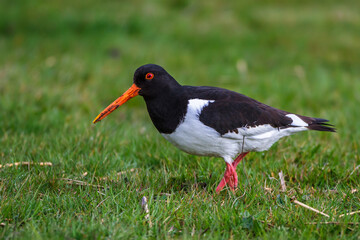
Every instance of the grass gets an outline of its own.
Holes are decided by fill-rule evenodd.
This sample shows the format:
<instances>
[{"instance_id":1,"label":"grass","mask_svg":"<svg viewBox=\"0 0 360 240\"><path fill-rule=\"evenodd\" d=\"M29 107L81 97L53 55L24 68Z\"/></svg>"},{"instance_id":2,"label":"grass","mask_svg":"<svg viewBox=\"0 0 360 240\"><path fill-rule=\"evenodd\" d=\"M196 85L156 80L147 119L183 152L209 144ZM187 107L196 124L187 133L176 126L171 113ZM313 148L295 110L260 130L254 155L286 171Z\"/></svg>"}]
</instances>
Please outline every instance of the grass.
<instances>
[{"instance_id":1,"label":"grass","mask_svg":"<svg viewBox=\"0 0 360 240\"><path fill-rule=\"evenodd\" d=\"M52 162L52 167L36 165L0 168L0 239L33 239L176 238L238 239L243 238L282 239L294 238L307 239L358 239L360 235L359 227L351 224L360 222L359 214L338 218L340 214L360 210L359 153L360 53L360 6L358 1L328 1L324 2L304 1L241 1L230 3L219 1L195 2L185 0L144 2L140 1L23 1L2 0L0 11L0 164L19 162ZM99 124L93 126L92 121L97 114L131 85L133 71L145 63L162 64L181 84L218 86L238 91L275 107L305 115L330 119L339 131L335 134L314 132L304 133L281 140L267 152L249 154L238 170L241 187L234 193L226 190L219 195L215 194L215 189L221 178L225 167L222 159L187 155L169 144L157 133L148 116L144 102L140 97L133 99ZM300 201L330 215L330 219L295 205L290 198L295 196ZM152 226L147 222L140 203L143 196L147 196ZM281 193L278 173L283 170L288 190ZM69 184L64 178L73 179L99 186ZM339 224L324 225L323 221L335 221ZM116 173L126 171L120 177Z\"/></svg>"}]
</instances>

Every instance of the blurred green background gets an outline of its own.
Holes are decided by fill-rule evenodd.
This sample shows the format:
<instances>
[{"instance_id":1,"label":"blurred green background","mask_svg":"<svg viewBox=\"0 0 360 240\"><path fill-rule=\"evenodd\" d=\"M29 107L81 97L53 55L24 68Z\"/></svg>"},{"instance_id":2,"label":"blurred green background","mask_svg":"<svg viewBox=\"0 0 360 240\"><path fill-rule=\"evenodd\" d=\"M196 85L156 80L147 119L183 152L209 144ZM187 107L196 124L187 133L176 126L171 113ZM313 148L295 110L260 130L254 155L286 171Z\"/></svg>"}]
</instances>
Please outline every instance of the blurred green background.
<instances>
[{"instance_id":1,"label":"blurred green background","mask_svg":"<svg viewBox=\"0 0 360 240\"><path fill-rule=\"evenodd\" d=\"M309 237L342 236L358 236L355 230L348 230L347 226L315 229L310 226L297 224L298 219L314 219L312 214L287 217L280 213L270 220L266 218L272 200L258 199L267 176L275 176L282 169L288 177L290 187L298 186L305 193L312 188L341 190L346 192L359 187L359 166L360 72L360 1L191 1L187 0L125 1L59 1L26 1L0 0L0 164L25 161L54 163L53 167L12 168L0 169L0 221L6 223L1 237L48 237L52 236L76 238L129 237L174 236L190 236L193 228L199 236L208 228L207 234L225 238L233 236L256 236L266 232L273 237L289 237L307 233ZM99 124L92 126L92 121L102 109L118 97L132 84L133 73L137 67L149 63L159 64L182 84L218 86L240 92L274 107L304 115L329 119L336 125L339 133L305 133L283 140L268 152L251 154L245 164L253 190L240 206L242 210L249 208L248 203L255 200L251 214L261 211L255 207L260 204L264 215L253 217L280 227L267 229L267 224L258 230L230 226L238 220L225 217L231 214L208 208L210 202L219 205L221 196L213 198L215 186L221 178L224 167L221 159L191 156L182 153L163 140L152 125L141 97L133 99ZM143 195L152 196L165 192L172 194L175 202L190 198L192 194L199 191L206 195L198 198L198 207L190 211L208 212L203 217L171 218L176 230L170 231L171 224L153 227L149 230L143 225L135 227L123 223L142 219L141 209L138 203ZM115 210L111 204L94 208L101 201L78 203L73 197L73 186L64 185L59 179L65 177L103 184L98 178L105 176L114 177L116 173L131 168L142 169L131 184L107 182L115 203L123 206ZM329 196L322 192L313 202L322 206L321 198L327 199L325 205L336 212L359 208L359 195L353 194L347 204L339 200L343 195ZM161 223L167 219L166 210L171 217L175 207L156 205L165 215L154 215ZM98 221L99 216L111 225L121 221L123 228L116 226L111 230ZM205 182L206 188L201 190L191 185L197 181ZM233 209L232 201L243 194L239 192L224 204ZM117 203L116 194L125 197L131 202ZM84 213L84 219L73 218L74 211ZM91 188L75 194L97 194ZM105 216L97 212L103 207L109 212L116 211ZM293 234L288 228L289 224L298 228ZM188 216L190 209L183 208L183 217ZM183 183L189 184L189 191L183 191ZM246 178L242 172L238 178Z\"/></svg>"},{"instance_id":2,"label":"blurred green background","mask_svg":"<svg viewBox=\"0 0 360 240\"><path fill-rule=\"evenodd\" d=\"M349 110L359 104L359 78L360 19L357 1L340 3L333 1L317 3L302 1L255 2L225 3L218 1L193 2L184 0L172 1L134 1L130 2L104 1L3 1L1 9L0 28L1 37L0 48L2 108L1 126L3 130L36 132L54 126L64 125L67 117L75 125L89 120L131 84L133 71L139 66L148 63L155 63L162 66L183 84L220 86L238 91L277 107L292 111L329 118L334 116L337 125L344 124L348 118L360 112ZM23 111L14 110L26 109L29 123L23 124ZM347 124L345 131L354 132L357 124ZM140 105L141 99L136 99L134 105ZM33 129L26 126L33 124Z\"/></svg>"}]
</instances>

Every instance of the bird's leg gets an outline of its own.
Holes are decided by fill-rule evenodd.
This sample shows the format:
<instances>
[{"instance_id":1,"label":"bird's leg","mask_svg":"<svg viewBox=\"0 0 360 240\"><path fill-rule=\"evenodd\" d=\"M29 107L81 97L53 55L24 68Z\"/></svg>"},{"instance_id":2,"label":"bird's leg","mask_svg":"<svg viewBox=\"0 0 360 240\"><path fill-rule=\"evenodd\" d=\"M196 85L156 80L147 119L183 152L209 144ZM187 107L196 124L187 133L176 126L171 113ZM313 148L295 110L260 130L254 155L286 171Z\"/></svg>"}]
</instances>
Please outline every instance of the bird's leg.
<instances>
[{"instance_id":1,"label":"bird's leg","mask_svg":"<svg viewBox=\"0 0 360 240\"><path fill-rule=\"evenodd\" d=\"M237 166L240 162L249 152L244 152L242 153L234 160L232 164L235 169L235 171Z\"/></svg>"},{"instance_id":2,"label":"bird's leg","mask_svg":"<svg viewBox=\"0 0 360 240\"><path fill-rule=\"evenodd\" d=\"M227 183L232 190L233 190L237 187L238 183L238 179L236 171L236 168L237 166L240 162L249 152L243 152L231 163L233 164L226 163L227 165L225 173L223 178L216 189L217 194L218 193L224 188Z\"/></svg>"},{"instance_id":3,"label":"bird's leg","mask_svg":"<svg viewBox=\"0 0 360 240\"><path fill-rule=\"evenodd\" d=\"M223 189L226 184L228 184L232 191L233 190L234 190L237 186L238 179L236 171L232 164L226 163L226 170L224 174L224 176L220 183L216 189L217 194L218 193Z\"/></svg>"}]
</instances>

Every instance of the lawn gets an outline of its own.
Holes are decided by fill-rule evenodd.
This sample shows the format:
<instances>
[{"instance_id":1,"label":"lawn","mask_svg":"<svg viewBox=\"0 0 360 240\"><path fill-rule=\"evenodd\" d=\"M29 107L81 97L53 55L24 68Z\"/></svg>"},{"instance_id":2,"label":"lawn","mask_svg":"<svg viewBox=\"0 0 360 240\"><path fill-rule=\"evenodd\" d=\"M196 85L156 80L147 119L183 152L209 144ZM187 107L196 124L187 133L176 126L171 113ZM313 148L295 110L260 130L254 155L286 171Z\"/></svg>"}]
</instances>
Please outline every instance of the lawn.
<instances>
[{"instance_id":1,"label":"lawn","mask_svg":"<svg viewBox=\"0 0 360 240\"><path fill-rule=\"evenodd\" d=\"M159 238L232 239L249 238L272 239L359 239L360 214L339 216L360 210L360 160L359 156L360 80L360 1L234 1L230 3L223 1L158 0L154 1L80 1L0 0L0 173L0 239L146 239ZM146 63L160 64L182 84L219 86L240 92L274 107L304 115L329 119L337 127L337 133L305 132L281 140L266 152L249 154L238 168L239 188L234 193L227 189L216 195L215 190L226 167L222 159L193 156L182 152L163 139L152 124L142 97L134 98L95 126L92 121L104 108L131 86L134 69ZM299 205L297 201L326 213L327 217ZM280 170L285 175L286 191L282 190L279 177ZM141 200L147 198L148 214L142 209Z\"/></svg>"}]
</instances>

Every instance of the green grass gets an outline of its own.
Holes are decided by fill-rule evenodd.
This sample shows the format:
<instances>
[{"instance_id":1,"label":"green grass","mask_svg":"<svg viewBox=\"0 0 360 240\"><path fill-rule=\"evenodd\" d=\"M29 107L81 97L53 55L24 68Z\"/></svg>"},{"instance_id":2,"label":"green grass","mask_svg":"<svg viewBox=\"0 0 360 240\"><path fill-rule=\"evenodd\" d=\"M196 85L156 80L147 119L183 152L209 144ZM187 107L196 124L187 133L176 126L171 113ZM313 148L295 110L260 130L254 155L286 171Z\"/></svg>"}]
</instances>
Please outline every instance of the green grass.
<instances>
[{"instance_id":1,"label":"green grass","mask_svg":"<svg viewBox=\"0 0 360 240\"><path fill-rule=\"evenodd\" d=\"M177 238L210 238L234 239L245 238L278 239L298 238L305 239L358 239L360 235L359 226L350 224L360 222L360 214L339 218L340 214L360 210L359 156L360 82L360 1L235 1L229 4L222 1L189 1L185 0L144 2L140 1L21 1L1 0L0 16L0 164L19 162L53 162L53 167L36 165L0 168L0 239L32 239ZM240 188L234 193L227 190L217 196L215 189L223 174L225 165L222 159L187 155L166 142L152 125L141 97L133 99L97 125L91 124L95 116L131 85L134 70L145 63L156 63L163 66L182 84L219 86L243 93L275 107L305 115L330 119L339 131L335 134L314 132L303 133L281 140L267 152L249 154L238 169ZM328 218L293 204L291 197L329 214ZM140 203L143 196L147 196L152 226L146 221ZM281 192L278 174L282 170L286 176L287 192ZM64 178L77 180L102 187L82 186L68 183ZM335 221L338 225L323 225L323 221ZM128 170L119 177L116 173Z\"/></svg>"}]
</instances>

